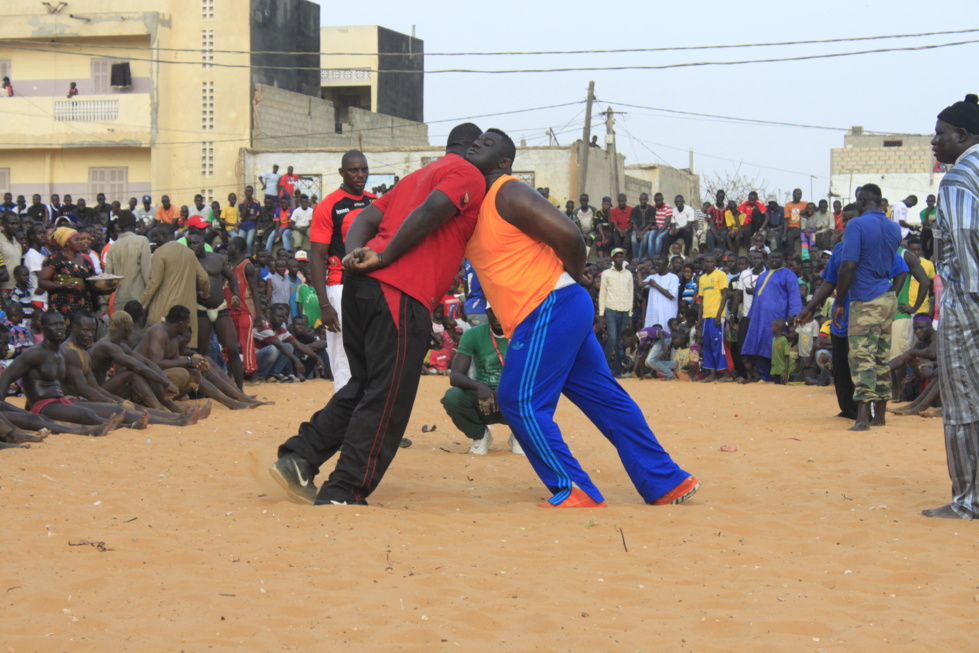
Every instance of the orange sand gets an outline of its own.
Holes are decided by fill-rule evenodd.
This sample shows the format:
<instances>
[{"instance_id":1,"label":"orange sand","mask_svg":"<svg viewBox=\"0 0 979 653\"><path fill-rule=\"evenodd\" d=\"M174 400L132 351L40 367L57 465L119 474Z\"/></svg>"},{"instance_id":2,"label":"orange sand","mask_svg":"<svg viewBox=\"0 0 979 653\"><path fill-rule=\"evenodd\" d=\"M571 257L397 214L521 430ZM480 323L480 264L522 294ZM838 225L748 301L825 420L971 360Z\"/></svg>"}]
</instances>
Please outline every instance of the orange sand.
<instances>
[{"instance_id":1,"label":"orange sand","mask_svg":"<svg viewBox=\"0 0 979 653\"><path fill-rule=\"evenodd\" d=\"M315 507L289 503L265 472L280 441L329 396L331 383L260 387L277 406L233 413L218 407L210 419L194 427L120 431L101 439L57 435L30 450L0 451L0 497L4 505L0 570L0 642L4 651L386 650L778 651L974 650L979 578L976 561L979 532L971 522L924 519L917 512L947 502L949 491L940 421L888 416L889 426L861 434L847 433L830 389L625 381L669 451L705 484L684 506L646 507L635 494L611 447L568 401L557 412L571 446L606 494L609 509L547 512L535 506L547 496L524 458L504 451L507 429L496 426L496 449L484 458L466 455L467 443L450 425L438 402L448 380L424 377L408 433L415 446L401 452L368 507ZM721 444L738 444L736 453L720 453ZM422 435L423 424L438 424L437 432Z\"/></svg>"}]
</instances>

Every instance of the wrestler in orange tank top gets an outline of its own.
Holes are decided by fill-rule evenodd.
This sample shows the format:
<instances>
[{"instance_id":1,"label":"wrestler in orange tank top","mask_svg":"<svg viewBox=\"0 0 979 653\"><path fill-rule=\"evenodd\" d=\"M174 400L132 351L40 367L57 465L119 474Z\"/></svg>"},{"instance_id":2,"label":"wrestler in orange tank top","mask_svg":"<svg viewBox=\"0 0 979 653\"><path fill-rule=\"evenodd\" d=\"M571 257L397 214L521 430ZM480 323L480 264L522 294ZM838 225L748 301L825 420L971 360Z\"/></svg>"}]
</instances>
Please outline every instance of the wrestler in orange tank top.
<instances>
[{"instance_id":1,"label":"wrestler in orange tank top","mask_svg":"<svg viewBox=\"0 0 979 653\"><path fill-rule=\"evenodd\" d=\"M532 238L502 218L496 209L496 197L499 190L506 183L525 183L513 175L503 175L495 181L487 192L480 209L475 230L467 246L466 255L474 267L485 294L493 310L499 319L507 337L511 337L516 328L554 289L564 270L564 264L551 247Z\"/></svg>"}]
</instances>

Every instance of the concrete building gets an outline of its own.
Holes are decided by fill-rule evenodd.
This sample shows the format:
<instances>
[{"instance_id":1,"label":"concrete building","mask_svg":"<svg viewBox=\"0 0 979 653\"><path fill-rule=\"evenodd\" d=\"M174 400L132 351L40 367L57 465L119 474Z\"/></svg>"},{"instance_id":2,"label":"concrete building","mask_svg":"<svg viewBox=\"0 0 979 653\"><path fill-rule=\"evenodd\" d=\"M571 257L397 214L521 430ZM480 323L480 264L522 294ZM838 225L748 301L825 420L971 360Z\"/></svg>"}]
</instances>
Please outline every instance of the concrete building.
<instances>
[{"instance_id":1,"label":"concrete building","mask_svg":"<svg viewBox=\"0 0 979 653\"><path fill-rule=\"evenodd\" d=\"M13 81L16 97L1 99L4 118L0 125L0 189L20 194L60 192L93 201L97 191L119 200L152 192L154 204L163 193L171 195L175 203L187 203L196 192L223 200L228 191L239 189L243 171L238 164L241 148L251 143L253 90L259 83L298 93L319 97L319 5L305 0L196 0L149 0L138 5L122 0L91 0L80 4L43 6L34 0L6 0L0 4L0 70ZM76 82L80 94L70 100L66 95L71 81ZM249 52L277 51L291 54L253 54Z\"/></svg>"},{"instance_id":2,"label":"concrete building","mask_svg":"<svg viewBox=\"0 0 979 653\"><path fill-rule=\"evenodd\" d=\"M330 26L320 28L320 39L324 53L321 58L321 97L332 102L336 109L337 130L341 131L340 125L348 122L349 109L360 109L416 122L423 122L424 70L424 41L375 25L361 26Z\"/></svg>"},{"instance_id":3,"label":"concrete building","mask_svg":"<svg viewBox=\"0 0 979 653\"><path fill-rule=\"evenodd\" d=\"M687 204L699 208L701 196L699 175L694 174L688 169L678 169L667 165L645 164L626 165L626 187L623 192L627 194L630 204L638 204L638 195L642 192L646 192L650 197L650 203L655 193L659 192L663 194L665 202L671 204L677 195L683 195Z\"/></svg>"},{"instance_id":4,"label":"concrete building","mask_svg":"<svg viewBox=\"0 0 979 653\"><path fill-rule=\"evenodd\" d=\"M831 149L831 193L845 203L853 201L855 188L866 183L874 183L881 187L883 194L892 204L912 194L917 195L922 206L926 195L936 193L944 171L933 156L930 143L933 135L865 133L862 127L854 126L844 137L844 147Z\"/></svg>"}]
</instances>

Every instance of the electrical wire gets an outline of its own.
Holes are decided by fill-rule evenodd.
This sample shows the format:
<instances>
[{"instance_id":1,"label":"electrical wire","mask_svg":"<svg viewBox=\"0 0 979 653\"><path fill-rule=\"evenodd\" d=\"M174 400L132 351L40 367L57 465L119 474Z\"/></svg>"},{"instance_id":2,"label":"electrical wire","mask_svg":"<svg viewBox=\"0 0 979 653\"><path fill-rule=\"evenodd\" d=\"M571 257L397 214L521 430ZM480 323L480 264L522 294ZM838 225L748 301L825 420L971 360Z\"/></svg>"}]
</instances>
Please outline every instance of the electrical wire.
<instances>
[{"instance_id":1,"label":"electrical wire","mask_svg":"<svg viewBox=\"0 0 979 653\"><path fill-rule=\"evenodd\" d=\"M425 57L478 56L514 56L608 54L666 52L749 48L828 44L964 34L979 32L979 28L898 34L791 41L735 44L725 44L640 48L530 51L490 52L413 52L408 53L376 52L332 52L302 53L282 51L261 51L208 49L206 53L221 54L331 56L412 56ZM51 45L56 46L136 50L151 50L159 52L187 52L201 55L203 50L190 48L156 48L149 46L97 45L99 44L52 41ZM38 43L38 39L2 39L0 43L7 42L34 44Z\"/></svg>"},{"instance_id":2,"label":"electrical wire","mask_svg":"<svg viewBox=\"0 0 979 653\"><path fill-rule=\"evenodd\" d=\"M694 67L733 66L763 63L789 62L838 58L895 52L925 51L979 43L979 39L955 42L833 53L725 61L707 61L652 65L629 65L549 68L501 69L480 69L458 68L427 70L358 68L335 68L331 70L342 71L399 74L431 75L440 74L521 74L645 70L663 70ZM205 64L200 61L173 61L151 58L129 57L129 61L137 61L166 64L205 66L216 68L245 68L257 70L293 70L322 71L321 66L276 66L209 62ZM36 48L12 45L6 45L9 49L50 53L50 49ZM67 51L60 51L61 54L94 58L101 55ZM304 53L289 53L294 56L311 56Z\"/></svg>"}]
</instances>

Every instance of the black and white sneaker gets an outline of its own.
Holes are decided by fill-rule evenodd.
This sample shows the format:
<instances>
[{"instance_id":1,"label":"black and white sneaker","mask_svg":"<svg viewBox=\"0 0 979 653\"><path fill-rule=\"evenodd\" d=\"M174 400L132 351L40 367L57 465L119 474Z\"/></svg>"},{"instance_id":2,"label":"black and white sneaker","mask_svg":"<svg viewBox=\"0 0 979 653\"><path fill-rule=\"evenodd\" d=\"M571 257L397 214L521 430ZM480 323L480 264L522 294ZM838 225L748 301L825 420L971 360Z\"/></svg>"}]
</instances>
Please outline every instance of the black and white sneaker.
<instances>
[{"instance_id":1,"label":"black and white sneaker","mask_svg":"<svg viewBox=\"0 0 979 653\"><path fill-rule=\"evenodd\" d=\"M280 458L269 467L270 474L289 495L293 499L305 503L313 503L316 497L317 490L313 482L314 471L309 463L301 457L295 454L287 454Z\"/></svg>"}]
</instances>

